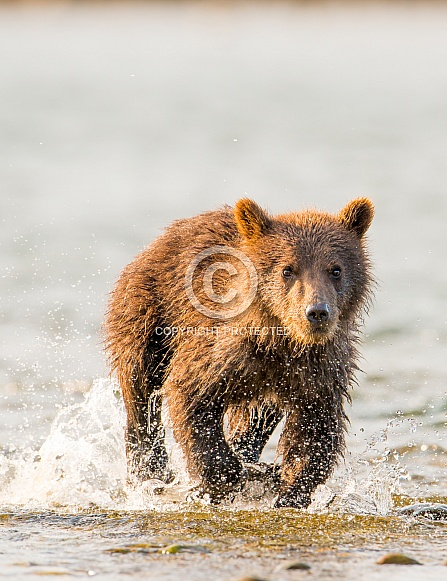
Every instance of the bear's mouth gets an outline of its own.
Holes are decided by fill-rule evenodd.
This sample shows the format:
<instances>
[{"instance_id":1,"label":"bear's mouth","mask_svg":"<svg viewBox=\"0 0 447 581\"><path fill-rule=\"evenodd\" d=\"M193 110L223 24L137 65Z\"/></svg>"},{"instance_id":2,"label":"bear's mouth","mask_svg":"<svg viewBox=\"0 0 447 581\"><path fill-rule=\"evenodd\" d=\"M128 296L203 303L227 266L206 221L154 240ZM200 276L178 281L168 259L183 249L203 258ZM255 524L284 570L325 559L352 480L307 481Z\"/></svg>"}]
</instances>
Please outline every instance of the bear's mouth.
<instances>
[{"instance_id":1,"label":"bear's mouth","mask_svg":"<svg viewBox=\"0 0 447 581\"><path fill-rule=\"evenodd\" d=\"M336 325L333 321L328 321L318 324L306 325L305 334L305 341L308 343L324 343L332 338L334 334Z\"/></svg>"},{"instance_id":2,"label":"bear's mouth","mask_svg":"<svg viewBox=\"0 0 447 581\"><path fill-rule=\"evenodd\" d=\"M322 325L315 327L315 326L310 329L309 330L308 334L312 337L324 339L326 339L332 336L332 329L330 325Z\"/></svg>"},{"instance_id":3,"label":"bear's mouth","mask_svg":"<svg viewBox=\"0 0 447 581\"><path fill-rule=\"evenodd\" d=\"M312 345L321 345L331 340L335 333L336 325L332 324L323 324L317 327L304 325L304 327L289 327L289 334L298 344L311 346Z\"/></svg>"}]
</instances>

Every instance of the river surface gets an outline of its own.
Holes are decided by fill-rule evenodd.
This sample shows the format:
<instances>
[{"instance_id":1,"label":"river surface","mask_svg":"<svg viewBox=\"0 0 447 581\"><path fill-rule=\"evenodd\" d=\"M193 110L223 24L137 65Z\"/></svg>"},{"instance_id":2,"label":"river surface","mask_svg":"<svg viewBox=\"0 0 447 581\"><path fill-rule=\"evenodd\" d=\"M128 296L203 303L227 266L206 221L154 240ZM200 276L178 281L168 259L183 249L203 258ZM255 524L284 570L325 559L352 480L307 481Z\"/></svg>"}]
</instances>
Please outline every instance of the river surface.
<instances>
[{"instance_id":1,"label":"river surface","mask_svg":"<svg viewBox=\"0 0 447 581\"><path fill-rule=\"evenodd\" d=\"M62 578L230 580L251 574L274 581L304 578L365 580L406 579L442 580L447 576L447 521L440 505L447 504L447 6L442 3L361 4L237 3L128 3L122 4L1 5L0 10L0 351L0 576L21 580L56 575ZM317 491L309 511L271 509L273 496L267 483L252 483L231 505L214 508L193 499L184 481L163 489L155 482L136 490L127 488L123 433L124 413L117 385L108 378L99 331L109 291L123 266L171 221L234 201L248 195L275 213L315 206L336 212L355 196L369 196L377 208L369 239L378 285L375 302L366 323L361 374L348 413L351 420L346 457L328 483ZM422 568L375 564L380 555L397 551L421 561ZM428 502L429 511L401 513L402 507ZM308 563L310 570L284 570L289 560ZM277 433L265 452L264 461L273 461Z\"/></svg>"}]
</instances>

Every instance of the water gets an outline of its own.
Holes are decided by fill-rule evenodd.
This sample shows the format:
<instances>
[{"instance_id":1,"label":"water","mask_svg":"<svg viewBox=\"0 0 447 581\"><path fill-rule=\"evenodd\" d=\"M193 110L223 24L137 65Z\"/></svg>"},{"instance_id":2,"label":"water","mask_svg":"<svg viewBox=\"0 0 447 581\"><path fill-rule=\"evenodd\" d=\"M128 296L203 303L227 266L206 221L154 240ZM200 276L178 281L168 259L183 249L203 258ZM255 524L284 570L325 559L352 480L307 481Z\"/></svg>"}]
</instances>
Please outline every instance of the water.
<instances>
[{"instance_id":1,"label":"water","mask_svg":"<svg viewBox=\"0 0 447 581\"><path fill-rule=\"evenodd\" d=\"M379 5L221 4L140 4L79 6L64 5L0 7L1 82L0 87L1 352L0 365L0 571L3 576L30 579L47 575L76 577L228 580L252 573L277 581L309 574L277 569L288 560L306 561L314 578L375 580L385 575L375 559L390 551L403 551L420 560L425 567L393 567L393 579L445 579L445 519L401 514L398 508L420 502L447 503L446 367L447 343L446 291L447 145L447 10L444 4ZM232 505L214 509L190 499L185 478L161 491L157 482L136 491L126 486L123 432L124 412L116 385L108 379L99 331L108 294L122 267L171 220L237 200L246 193L274 212L315 206L337 212L352 196L367 195L375 202L377 213L369 237L379 284L375 304L367 323L360 384L354 393L347 456L330 481L318 491L308 512L272 510L269 486L254 482ZM192 546L176 553L164 552L174 542ZM265 461L274 459L274 440L265 452Z\"/></svg>"}]
</instances>

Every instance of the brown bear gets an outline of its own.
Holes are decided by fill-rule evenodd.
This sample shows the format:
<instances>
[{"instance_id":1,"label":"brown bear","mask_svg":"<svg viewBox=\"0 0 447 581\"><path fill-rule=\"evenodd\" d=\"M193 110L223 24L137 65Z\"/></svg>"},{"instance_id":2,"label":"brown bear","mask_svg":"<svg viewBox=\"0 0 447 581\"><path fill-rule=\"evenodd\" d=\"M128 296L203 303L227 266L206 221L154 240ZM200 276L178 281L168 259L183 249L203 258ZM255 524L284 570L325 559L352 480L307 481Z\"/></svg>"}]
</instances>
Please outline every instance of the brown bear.
<instances>
[{"instance_id":1,"label":"brown bear","mask_svg":"<svg viewBox=\"0 0 447 581\"><path fill-rule=\"evenodd\" d=\"M308 507L313 490L326 480L344 449L346 418L343 407L355 378L359 324L371 298L372 275L364 238L374 214L373 204L366 198L355 199L336 215L310 210L273 216L248 199L240 199L236 205L175 222L124 269L111 296L105 323L106 346L112 370L117 372L127 412L126 440L129 475L140 480L169 477L161 411L162 397L166 399L175 438L183 451L189 474L200 483L201 490L216 502L241 489L247 477L246 464L257 462L270 435L284 416L285 422L278 448L282 461L277 507Z\"/></svg>"}]
</instances>

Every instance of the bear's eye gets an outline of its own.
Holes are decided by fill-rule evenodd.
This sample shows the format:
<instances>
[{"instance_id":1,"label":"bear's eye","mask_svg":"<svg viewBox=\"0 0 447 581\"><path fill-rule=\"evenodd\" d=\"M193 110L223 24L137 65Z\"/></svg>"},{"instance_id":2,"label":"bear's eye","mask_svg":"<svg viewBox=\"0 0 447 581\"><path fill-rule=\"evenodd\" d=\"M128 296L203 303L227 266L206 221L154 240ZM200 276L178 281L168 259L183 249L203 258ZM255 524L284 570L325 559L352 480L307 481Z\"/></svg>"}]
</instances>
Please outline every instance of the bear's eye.
<instances>
[{"instance_id":1,"label":"bear's eye","mask_svg":"<svg viewBox=\"0 0 447 581\"><path fill-rule=\"evenodd\" d=\"M329 273L332 278L339 279L341 276L342 272L340 267L338 266L334 266L334 267L330 269Z\"/></svg>"},{"instance_id":2,"label":"bear's eye","mask_svg":"<svg viewBox=\"0 0 447 581\"><path fill-rule=\"evenodd\" d=\"M282 272L283 277L287 279L293 278L292 277L293 275L293 271L291 267L285 267Z\"/></svg>"}]
</instances>

